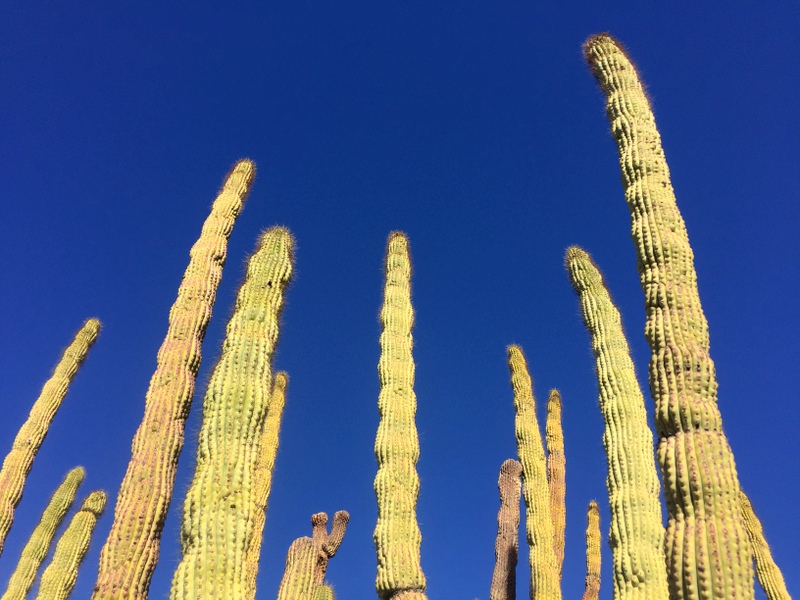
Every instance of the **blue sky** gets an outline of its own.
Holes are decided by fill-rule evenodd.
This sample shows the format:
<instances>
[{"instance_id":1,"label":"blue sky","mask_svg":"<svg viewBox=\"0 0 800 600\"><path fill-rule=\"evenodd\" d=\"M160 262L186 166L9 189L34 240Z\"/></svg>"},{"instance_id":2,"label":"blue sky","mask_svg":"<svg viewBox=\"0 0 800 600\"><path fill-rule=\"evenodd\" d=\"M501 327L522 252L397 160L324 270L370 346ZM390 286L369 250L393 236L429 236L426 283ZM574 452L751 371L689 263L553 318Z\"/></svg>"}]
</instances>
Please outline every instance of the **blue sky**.
<instances>
[{"instance_id":1,"label":"blue sky","mask_svg":"<svg viewBox=\"0 0 800 600\"><path fill-rule=\"evenodd\" d=\"M498 503L498 466L515 453L512 398L505 361L505 345L518 342L526 350L541 408L552 386L563 394L567 464L567 549L563 593L575 598L583 589L585 508L591 498L600 500L602 528L608 527L602 430L589 341L562 261L566 247L579 243L595 257L621 310L642 383L650 354L643 336L644 312L617 163L600 92L581 58L581 42L592 33L610 31L627 45L648 87L693 249L720 385L720 407L743 485L751 497L791 592L800 590L800 570L794 557L800 529L797 441L800 321L795 306L800 293L799 206L800 7L792 2L597 7L500 2L378 4L355 0L332 3L296 2L244 3L236 9L207 3L89 5L5 4L0 11L0 231L3 358L0 362L1 438L9 445L63 348L86 317L98 316L105 328L57 416L29 479L0 567L2 586L51 492L69 469L81 463L88 471L81 495L100 487L115 496L130 455L130 442L143 412L143 399L188 254L226 171L240 157L257 163L256 183L230 240L229 257L205 344L200 391L219 351L234 294L259 231L275 223L289 226L297 240L296 278L289 291L275 366L291 376L265 535L258 597L275 597L290 541L309 533L311 513L347 509L352 514L348 533L327 574L342 598L374 598L374 494L378 343L383 254L389 231L407 232L412 251L421 489L417 515L423 532L422 561L431 598L488 598ZM180 551L177 538L183 498L191 477L202 395L195 400L151 598L165 598ZM76 589L76 598L89 596L112 510L101 521ZM611 598L610 553L604 545L602 598ZM525 597L528 575L524 556L518 571L520 597Z\"/></svg>"}]
</instances>

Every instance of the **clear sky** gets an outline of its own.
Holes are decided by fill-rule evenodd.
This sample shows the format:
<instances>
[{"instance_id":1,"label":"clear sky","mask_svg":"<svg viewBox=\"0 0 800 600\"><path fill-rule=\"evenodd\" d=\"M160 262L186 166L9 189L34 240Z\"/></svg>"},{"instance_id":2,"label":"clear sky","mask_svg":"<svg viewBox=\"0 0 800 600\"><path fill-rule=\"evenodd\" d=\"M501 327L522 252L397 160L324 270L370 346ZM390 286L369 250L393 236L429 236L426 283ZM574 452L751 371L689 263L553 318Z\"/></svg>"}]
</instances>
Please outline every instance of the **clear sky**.
<instances>
[{"instance_id":1,"label":"clear sky","mask_svg":"<svg viewBox=\"0 0 800 600\"><path fill-rule=\"evenodd\" d=\"M101 487L114 498L130 456L130 445L188 253L227 170L241 156L257 162L256 183L230 240L229 258L203 351L204 359L151 598L165 598L181 551L177 541L182 502L193 468L202 390L217 355L244 264L260 230L275 223L288 226L297 238L296 276L288 295L275 366L292 377L267 518L258 597L275 597L290 541L310 533L310 514L346 508L352 514L348 533L327 574L342 599L374 598L375 556L373 541L378 340L385 238L395 228L407 232L412 249L421 488L418 511L429 598L487 600L494 559L498 466L515 453L512 398L505 358L505 345L519 342L527 353L541 409L551 387L563 393L567 464L567 551L563 588L565 597L579 597L583 590L585 507L593 497L600 501L603 530L609 525L601 421L589 341L562 261L566 247L578 243L594 255L619 305L644 388L649 351L643 336L644 310L617 161L599 89L581 58L581 42L590 34L608 30L626 44L648 87L692 245L720 383L720 406L743 486L751 497L791 592L800 593L798 449L800 226L800 40L798 3L643 3L594 9L574 3L279 1L266 3L107 3L5 3L0 10L0 224L1 440L7 449L58 357L85 317L98 316L105 328L68 394L34 466L0 565L2 587L50 494L68 470L81 463L88 473L80 495ZM111 525L111 508L101 521L74 595L87 598L95 579L99 550ZM602 598L611 598L610 552L604 544ZM521 598L528 592L527 553L517 572Z\"/></svg>"}]
</instances>

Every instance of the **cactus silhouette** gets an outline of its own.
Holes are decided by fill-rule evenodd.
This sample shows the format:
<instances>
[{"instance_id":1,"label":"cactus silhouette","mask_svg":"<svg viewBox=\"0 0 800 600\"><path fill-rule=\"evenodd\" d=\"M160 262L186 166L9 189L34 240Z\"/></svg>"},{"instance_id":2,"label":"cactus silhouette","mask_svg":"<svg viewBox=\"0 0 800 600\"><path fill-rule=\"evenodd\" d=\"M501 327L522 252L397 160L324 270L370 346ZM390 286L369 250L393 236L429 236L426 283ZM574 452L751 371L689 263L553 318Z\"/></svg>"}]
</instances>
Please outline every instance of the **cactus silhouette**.
<instances>
[{"instance_id":1,"label":"cactus silhouette","mask_svg":"<svg viewBox=\"0 0 800 600\"><path fill-rule=\"evenodd\" d=\"M564 440L562 422L562 400L559 391L554 389L550 393L548 401L545 429L545 434L547 453L547 471L550 513L553 530L553 541L558 579L560 583L562 576L565 548L566 510L566 459L564 449Z\"/></svg>"},{"instance_id":2,"label":"cactus silhouette","mask_svg":"<svg viewBox=\"0 0 800 600\"><path fill-rule=\"evenodd\" d=\"M47 434L48 429L66 394L69 386L98 336L101 325L98 320L93 318L87 320L76 334L70 345L66 348L52 375L43 387L40 395L32 407L28 418L20 429L13 443L11 450L5 458L0 473L0 553L2 553L5 539L13 523L14 511L22 497L25 481L31 469L35 458Z\"/></svg>"},{"instance_id":3,"label":"cactus silhouette","mask_svg":"<svg viewBox=\"0 0 800 600\"><path fill-rule=\"evenodd\" d=\"M599 524L599 509L596 501L591 501L589 505L587 513L586 546L586 567L585 590L581 600L599 600L601 565L601 536Z\"/></svg>"},{"instance_id":4,"label":"cactus silhouette","mask_svg":"<svg viewBox=\"0 0 800 600\"><path fill-rule=\"evenodd\" d=\"M495 565L490 592L490 600L516 600L516 567L518 563L521 485L522 465L516 460L508 459L501 465L498 483L501 503L497 518L498 524L498 531L495 544Z\"/></svg>"},{"instance_id":5,"label":"cactus silhouette","mask_svg":"<svg viewBox=\"0 0 800 600\"><path fill-rule=\"evenodd\" d=\"M769 600L791 600L782 574L772 557L770 549L764 536L761 523L754 511L751 502L745 493L740 490L740 504L744 523L753 549L757 578L768 599Z\"/></svg>"}]
</instances>

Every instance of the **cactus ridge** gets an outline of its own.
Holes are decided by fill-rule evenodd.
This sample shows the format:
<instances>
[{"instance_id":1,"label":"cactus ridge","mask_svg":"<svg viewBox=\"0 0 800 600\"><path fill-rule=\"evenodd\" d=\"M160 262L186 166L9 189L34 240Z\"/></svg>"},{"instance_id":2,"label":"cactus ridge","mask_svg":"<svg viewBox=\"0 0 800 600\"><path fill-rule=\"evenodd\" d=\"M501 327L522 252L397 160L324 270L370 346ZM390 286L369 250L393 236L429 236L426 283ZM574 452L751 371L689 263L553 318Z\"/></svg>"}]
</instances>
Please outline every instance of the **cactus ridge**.
<instances>
[{"instance_id":1,"label":"cactus ridge","mask_svg":"<svg viewBox=\"0 0 800 600\"><path fill-rule=\"evenodd\" d=\"M601 535L599 523L599 509L597 504L594 500L590 502L587 513L586 546L586 567L585 590L581 600L599 600L601 566Z\"/></svg>"},{"instance_id":2,"label":"cactus ridge","mask_svg":"<svg viewBox=\"0 0 800 600\"><path fill-rule=\"evenodd\" d=\"M514 459L508 459L501 465L498 485L500 496L500 507L497 518L498 524L498 531L495 544L495 565L490 592L490 600L516 600L516 567L518 562L521 486L522 465Z\"/></svg>"}]
</instances>

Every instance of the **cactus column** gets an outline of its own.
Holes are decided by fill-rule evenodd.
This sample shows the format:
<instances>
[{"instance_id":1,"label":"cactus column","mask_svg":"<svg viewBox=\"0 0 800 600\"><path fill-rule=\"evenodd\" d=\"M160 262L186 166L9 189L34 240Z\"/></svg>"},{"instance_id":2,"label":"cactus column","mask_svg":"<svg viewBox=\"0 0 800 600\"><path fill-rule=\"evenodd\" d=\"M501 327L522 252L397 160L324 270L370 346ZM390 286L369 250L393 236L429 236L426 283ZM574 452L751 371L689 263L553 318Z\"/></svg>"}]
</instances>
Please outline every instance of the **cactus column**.
<instances>
[{"instance_id":1,"label":"cactus column","mask_svg":"<svg viewBox=\"0 0 800 600\"><path fill-rule=\"evenodd\" d=\"M607 98L606 109L618 148L626 199L632 216L632 231L645 298L647 321L645 332L652 351L649 373L650 386L656 404L655 423L660 438L657 453L664 480L668 519L665 543L670 596L690 600L701 598L752 599L754 595L751 550L739 511L739 487L733 455L723 431L717 400L717 381L709 350L708 326L700 305L693 259L685 225L677 207L660 138L650 106L634 66L618 42L604 33L590 38L584 46L585 57Z\"/></svg>"},{"instance_id":2,"label":"cactus column","mask_svg":"<svg viewBox=\"0 0 800 600\"><path fill-rule=\"evenodd\" d=\"M548 399L545 435L547 451L547 474L550 505L550 513L553 530L553 542L559 583L562 579L562 574L565 550L566 508L565 498L566 490L566 462L562 422L562 403L561 396L558 390L552 389Z\"/></svg>"},{"instance_id":3,"label":"cactus column","mask_svg":"<svg viewBox=\"0 0 800 600\"><path fill-rule=\"evenodd\" d=\"M601 536L599 524L599 509L596 501L591 501L588 508L587 514L586 547L586 567L585 590L581 600L598 600L599 598L601 567ZM614 598L617 598L616 593Z\"/></svg>"},{"instance_id":4,"label":"cactus column","mask_svg":"<svg viewBox=\"0 0 800 600\"><path fill-rule=\"evenodd\" d=\"M419 478L415 467L420 453L418 436L415 423L416 397L413 389L415 370L412 354L413 340L411 332L414 316L412 307L410 282L411 267L407 237L399 231L389 236L386 254L384 300L381 312L382 333L380 339L381 353L378 367L380 383L380 391L378 403L380 418L375 445L378 469L374 484L378 507L378 517L374 535L378 564L376 588L381 600L426 600L425 590L426 582L420 563L421 534L416 517L416 506L419 490Z\"/></svg>"},{"instance_id":5,"label":"cactus column","mask_svg":"<svg viewBox=\"0 0 800 600\"><path fill-rule=\"evenodd\" d=\"M791 600L782 573L774 561L768 544L764 536L762 525L754 511L751 502L745 493L740 491L740 503L743 519L753 548L757 575L760 584L769 600Z\"/></svg>"},{"instance_id":6,"label":"cactus column","mask_svg":"<svg viewBox=\"0 0 800 600\"><path fill-rule=\"evenodd\" d=\"M522 466L518 461L509 458L501 465L498 483L501 505L497 515L498 529L495 546L495 557L496 561L490 591L490 600L516 600L516 567L518 562L521 484Z\"/></svg>"}]
</instances>

